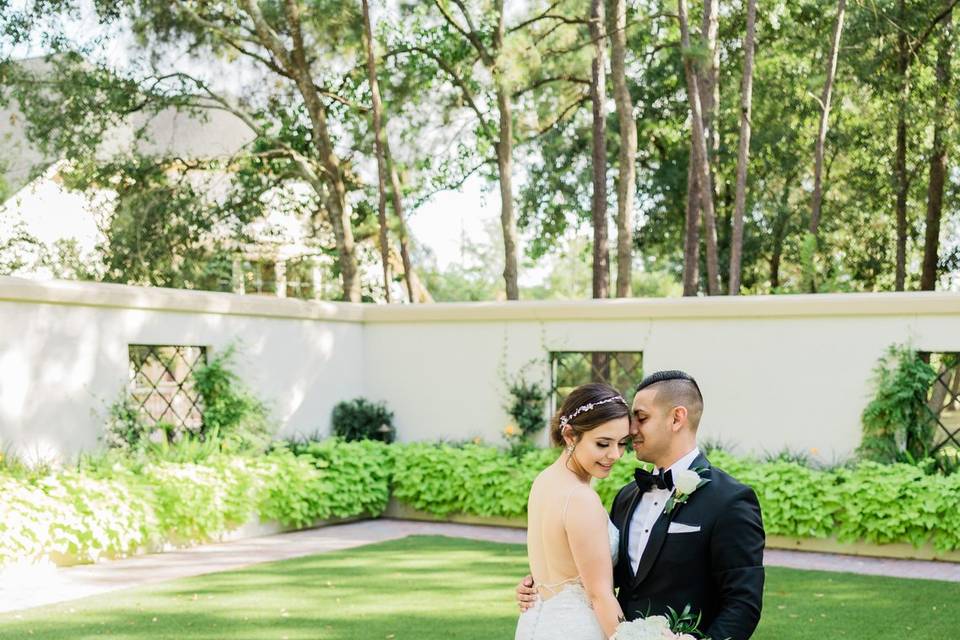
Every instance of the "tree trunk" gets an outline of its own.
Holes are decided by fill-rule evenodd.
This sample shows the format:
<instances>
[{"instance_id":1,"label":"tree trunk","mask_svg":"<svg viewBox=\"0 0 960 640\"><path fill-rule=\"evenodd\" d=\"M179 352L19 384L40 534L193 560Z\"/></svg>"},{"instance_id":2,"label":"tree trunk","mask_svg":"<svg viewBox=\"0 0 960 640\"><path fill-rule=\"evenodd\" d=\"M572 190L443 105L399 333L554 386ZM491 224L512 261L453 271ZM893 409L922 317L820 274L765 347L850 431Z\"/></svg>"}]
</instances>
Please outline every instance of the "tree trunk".
<instances>
[{"instance_id":1,"label":"tree trunk","mask_svg":"<svg viewBox=\"0 0 960 640\"><path fill-rule=\"evenodd\" d=\"M717 44L719 21L718 16L719 0L704 0L704 10L702 22L702 35L707 54L706 64L702 70L701 79L701 94L705 133L709 155L711 170L714 175L719 147L719 105L720 101L719 70L720 56Z\"/></svg>"},{"instance_id":2,"label":"tree trunk","mask_svg":"<svg viewBox=\"0 0 960 640\"><path fill-rule=\"evenodd\" d=\"M719 129L719 106L720 102L719 79L719 49L717 45L719 0L704 0L704 10L702 22L702 36L707 55L706 63L699 76L701 104L707 153L707 162L711 176L709 196L715 211L718 191L716 182L718 153L720 144ZM703 216L704 234L707 261L708 291L709 295L717 295L721 293L719 266L718 238L716 216L710 216L701 208Z\"/></svg>"},{"instance_id":3,"label":"tree trunk","mask_svg":"<svg viewBox=\"0 0 960 640\"><path fill-rule=\"evenodd\" d=\"M618 200L617 223L617 256L618 268L616 288L616 297L629 297L631 293L633 230L633 210L636 187L636 172L637 134L636 123L633 113L633 105L626 80L625 68L626 46L626 0L614 0L613 28L611 35L612 54L611 59L611 70L620 132L619 161L619 171L617 187Z\"/></svg>"},{"instance_id":4,"label":"tree trunk","mask_svg":"<svg viewBox=\"0 0 960 640\"><path fill-rule=\"evenodd\" d=\"M606 203L606 147L605 142L606 128L605 57L604 0L592 0L589 27L594 53L592 64L592 79L590 91L593 110L592 145L593 183L592 206L593 238L593 298L605 298L609 296L609 254L607 236Z\"/></svg>"},{"instance_id":5,"label":"tree trunk","mask_svg":"<svg viewBox=\"0 0 960 640\"><path fill-rule=\"evenodd\" d=\"M897 40L898 55L897 66L900 84L897 109L896 147L894 167L894 173L896 185L896 203L895 207L896 237L895 291L903 291L905 287L906 264L907 225L906 214L909 183L906 166L907 138L906 112L909 93L908 71L910 60L910 47L907 40L906 25L906 11L905 0L899 0L899 30Z\"/></svg>"},{"instance_id":6,"label":"tree trunk","mask_svg":"<svg viewBox=\"0 0 960 640\"><path fill-rule=\"evenodd\" d=\"M940 220L943 213L943 192L947 174L947 136L950 126L950 114L949 110L950 90L953 79L950 69L953 40L953 11L947 15L943 25L943 31L940 36L940 45L937 50L937 102L933 133L933 148L930 155L930 181L927 190L927 214L925 234L923 246L923 270L920 277L920 291L934 291L937 283L937 263L939 255L940 235Z\"/></svg>"},{"instance_id":7,"label":"tree trunk","mask_svg":"<svg viewBox=\"0 0 960 640\"><path fill-rule=\"evenodd\" d=\"M499 186L501 201L501 227L504 243L504 277L507 300L519 300L518 276L517 225L514 210L512 187L512 150L513 146L511 92L505 80L503 65L508 61L501 57L506 30L505 23L504 0L495 0L493 10L497 20L497 27L493 34L492 47L488 42L487 31L479 32L474 29L474 23L465 4L461 2L456 3L468 26L468 31L445 8L446 3L436 3L448 25L466 38L466 43L476 51L482 64L492 77L498 110L498 129L494 132L494 127L486 119L474 100L467 82L449 69L444 70L451 74L467 101L475 112L487 134L496 138L494 144L498 168Z\"/></svg>"},{"instance_id":8,"label":"tree trunk","mask_svg":"<svg viewBox=\"0 0 960 640\"><path fill-rule=\"evenodd\" d=\"M405 271L405 279L411 292L410 297L410 303L430 303L434 302L432 296L420 280L414 269L410 269L409 271ZM397 271L408 268L404 264L402 255L398 256L396 250L391 248L389 258L392 268Z\"/></svg>"},{"instance_id":9,"label":"tree trunk","mask_svg":"<svg viewBox=\"0 0 960 640\"><path fill-rule=\"evenodd\" d=\"M701 205L706 241L708 273L708 295L715 295L719 293L715 213L712 194L713 190L704 131L698 75L690 56L684 55L684 64L692 123L693 159ZM686 0L678 0L678 13L681 29L681 45L684 52L690 51L690 44Z\"/></svg>"},{"instance_id":10,"label":"tree trunk","mask_svg":"<svg viewBox=\"0 0 960 640\"><path fill-rule=\"evenodd\" d=\"M945 408L944 404L950 391L951 381L957 371L949 368L945 362L941 362L937 376L930 388L930 394L927 400L927 407L933 415L940 417Z\"/></svg>"},{"instance_id":11,"label":"tree trunk","mask_svg":"<svg viewBox=\"0 0 960 640\"><path fill-rule=\"evenodd\" d=\"M809 230L815 241L817 240L821 215L822 195L822 181L824 150L833 87L837 66L840 42L845 14L846 0L838 0L837 12L831 44L828 65L828 71L820 101L821 107L821 116L815 150L814 184L810 224ZM810 288L811 292L815 292L816 288L815 279L811 277Z\"/></svg>"},{"instance_id":12,"label":"tree trunk","mask_svg":"<svg viewBox=\"0 0 960 640\"><path fill-rule=\"evenodd\" d=\"M943 200L947 169L947 140L950 124L949 102L951 94L952 77L951 70L951 53L953 38L952 9L943 23L939 45L936 66L937 88L933 146L930 161L923 264L920 289L931 291L935 289L938 273L939 236L943 205Z\"/></svg>"},{"instance_id":13,"label":"tree trunk","mask_svg":"<svg viewBox=\"0 0 960 640\"><path fill-rule=\"evenodd\" d=\"M743 220L745 207L747 175L751 127L753 65L755 38L756 0L747 0L747 22L744 43L744 64L741 94L741 114L736 183L736 190L732 229L728 294L739 295L741 276L741 260L743 241Z\"/></svg>"},{"instance_id":14,"label":"tree trunk","mask_svg":"<svg viewBox=\"0 0 960 640\"><path fill-rule=\"evenodd\" d=\"M495 64L493 60L488 60L488 67L494 75L499 116L499 138L496 144L496 149L499 175L501 202L501 222L504 244L505 257L504 276L507 300L519 300L517 240L517 226L513 206L512 183L512 114L509 89L505 85L501 70L494 68ZM494 45L494 50L497 55L501 52L505 33L505 17L503 0L497 0L496 5L498 24Z\"/></svg>"},{"instance_id":15,"label":"tree trunk","mask_svg":"<svg viewBox=\"0 0 960 640\"><path fill-rule=\"evenodd\" d=\"M791 176L786 179L781 195L779 208L773 229L773 248L770 261L770 285L773 293L780 285L780 268L784 244L790 215L789 202L790 186L796 177Z\"/></svg>"},{"instance_id":16,"label":"tree trunk","mask_svg":"<svg viewBox=\"0 0 960 640\"><path fill-rule=\"evenodd\" d=\"M496 145L501 201L501 224L503 235L505 256L504 277L507 300L519 300L517 241L517 227L513 208L512 185L512 135L511 108L507 89L501 85L497 90L497 98L499 110L499 139Z\"/></svg>"},{"instance_id":17,"label":"tree trunk","mask_svg":"<svg viewBox=\"0 0 960 640\"><path fill-rule=\"evenodd\" d=\"M391 183L391 191L392 203L396 219L396 233L399 240L404 278L408 293L409 302L415 303L423 297L417 295L415 283L416 275L413 270L409 252L409 243L402 202L400 181L390 150L389 141L385 138L384 143L385 158Z\"/></svg>"},{"instance_id":18,"label":"tree trunk","mask_svg":"<svg viewBox=\"0 0 960 640\"><path fill-rule=\"evenodd\" d=\"M694 154L692 141L688 159L687 194L684 243L683 296L697 296L699 285L699 194L693 158Z\"/></svg>"},{"instance_id":19,"label":"tree trunk","mask_svg":"<svg viewBox=\"0 0 960 640\"><path fill-rule=\"evenodd\" d=\"M360 285L349 203L346 196L346 187L341 162L335 151L327 126L325 106L314 83L304 47L299 4L289 0L284 5L285 16L293 49L287 50L260 11L258 4L252 0L244 0L242 4L245 12L253 19L259 40L285 67L302 97L312 126L311 137L321 165L326 186L318 192L323 203L335 237L342 282L344 300L352 302L361 302Z\"/></svg>"},{"instance_id":20,"label":"tree trunk","mask_svg":"<svg viewBox=\"0 0 960 640\"><path fill-rule=\"evenodd\" d=\"M375 60L372 41L372 30L368 0L362 0L363 28L363 42L367 59L368 80L371 93L372 115L378 174L378 207L379 241L383 275L385 301L389 304L391 300L391 286L386 211L386 163L384 145L384 135L382 117L382 106L377 77Z\"/></svg>"}]
</instances>

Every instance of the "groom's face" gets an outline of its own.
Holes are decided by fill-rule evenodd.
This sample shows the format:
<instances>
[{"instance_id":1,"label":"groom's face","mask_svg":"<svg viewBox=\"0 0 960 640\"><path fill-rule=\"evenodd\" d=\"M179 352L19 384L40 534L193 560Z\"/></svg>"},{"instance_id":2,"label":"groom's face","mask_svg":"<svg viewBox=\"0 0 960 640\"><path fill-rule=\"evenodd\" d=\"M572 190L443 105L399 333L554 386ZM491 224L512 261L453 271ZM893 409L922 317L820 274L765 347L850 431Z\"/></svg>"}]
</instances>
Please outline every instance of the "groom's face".
<instances>
[{"instance_id":1,"label":"groom's face","mask_svg":"<svg viewBox=\"0 0 960 640\"><path fill-rule=\"evenodd\" d=\"M671 412L656 402L657 389L649 387L638 392L633 400L631 431L633 438L633 447L638 460L656 463L669 451L673 434L672 425L673 421Z\"/></svg>"}]
</instances>

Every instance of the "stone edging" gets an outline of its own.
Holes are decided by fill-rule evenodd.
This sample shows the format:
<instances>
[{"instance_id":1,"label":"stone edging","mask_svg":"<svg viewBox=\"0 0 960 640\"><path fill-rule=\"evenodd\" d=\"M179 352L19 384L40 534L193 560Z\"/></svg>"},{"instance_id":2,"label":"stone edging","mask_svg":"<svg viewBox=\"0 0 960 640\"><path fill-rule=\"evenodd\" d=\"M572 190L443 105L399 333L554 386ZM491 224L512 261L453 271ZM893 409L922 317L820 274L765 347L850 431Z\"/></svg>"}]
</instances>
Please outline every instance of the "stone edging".
<instances>
[{"instance_id":1,"label":"stone edging","mask_svg":"<svg viewBox=\"0 0 960 640\"><path fill-rule=\"evenodd\" d=\"M877 544L863 542L843 543L833 538L823 539L768 535L766 539L766 547L770 549L804 551L883 558L954 562L960 563L960 551L938 552L929 544L917 548L907 543ZM510 527L515 528L526 528L526 517L487 517L465 514L452 514L442 517L418 510L391 498L383 517L411 520Z\"/></svg>"},{"instance_id":2,"label":"stone edging","mask_svg":"<svg viewBox=\"0 0 960 640\"><path fill-rule=\"evenodd\" d=\"M212 540L186 542L168 541L139 548L128 553L118 554L103 554L94 564L103 560L112 560L151 554L188 550L201 544L214 544L304 530L371 519L370 514L345 518L333 518L315 521L304 527L287 526L275 521L261 522L255 518L236 528L225 532ZM85 560L81 561L71 554L51 553L48 560L58 567L66 567L92 563Z\"/></svg>"},{"instance_id":3,"label":"stone edging","mask_svg":"<svg viewBox=\"0 0 960 640\"><path fill-rule=\"evenodd\" d=\"M773 549L804 551L895 559L955 562L960 563L960 551L944 552L936 551L932 545L928 544L918 547L905 543L877 544L859 541L850 543L839 542L836 538L817 539L767 535L766 547Z\"/></svg>"}]
</instances>

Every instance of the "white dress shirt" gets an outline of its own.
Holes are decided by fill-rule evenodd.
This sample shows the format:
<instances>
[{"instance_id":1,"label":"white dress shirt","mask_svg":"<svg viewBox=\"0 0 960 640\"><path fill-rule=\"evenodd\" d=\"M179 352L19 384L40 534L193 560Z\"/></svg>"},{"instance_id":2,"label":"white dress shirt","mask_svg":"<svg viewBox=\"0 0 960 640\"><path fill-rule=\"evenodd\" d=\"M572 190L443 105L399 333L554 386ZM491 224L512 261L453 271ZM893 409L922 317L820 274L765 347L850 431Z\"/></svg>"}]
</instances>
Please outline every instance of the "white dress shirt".
<instances>
[{"instance_id":1,"label":"white dress shirt","mask_svg":"<svg viewBox=\"0 0 960 640\"><path fill-rule=\"evenodd\" d=\"M627 551L634 573L637 571L642 554L648 543L651 530L662 512L673 491L665 489L654 488L642 495L639 505L634 512L629 525L628 547ZM700 453L699 448L695 448L675 462L669 469L675 477L679 471L689 469L693 462Z\"/></svg>"}]
</instances>

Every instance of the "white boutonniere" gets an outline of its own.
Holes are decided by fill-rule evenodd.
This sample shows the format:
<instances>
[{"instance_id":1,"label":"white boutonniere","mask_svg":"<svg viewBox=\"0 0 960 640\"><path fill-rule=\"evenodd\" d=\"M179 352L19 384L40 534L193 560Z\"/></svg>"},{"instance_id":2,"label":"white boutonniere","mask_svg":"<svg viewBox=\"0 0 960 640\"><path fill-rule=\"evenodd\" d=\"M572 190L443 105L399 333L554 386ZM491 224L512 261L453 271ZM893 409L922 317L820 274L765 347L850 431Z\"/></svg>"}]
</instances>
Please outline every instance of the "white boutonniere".
<instances>
[{"instance_id":1,"label":"white boutonniere","mask_svg":"<svg viewBox=\"0 0 960 640\"><path fill-rule=\"evenodd\" d=\"M664 513L669 514L677 507L685 503L695 491L710 481L710 479L701 476L700 472L706 470L700 468L679 471L674 477L674 492L668 500L664 508Z\"/></svg>"}]
</instances>

